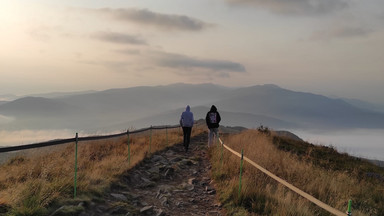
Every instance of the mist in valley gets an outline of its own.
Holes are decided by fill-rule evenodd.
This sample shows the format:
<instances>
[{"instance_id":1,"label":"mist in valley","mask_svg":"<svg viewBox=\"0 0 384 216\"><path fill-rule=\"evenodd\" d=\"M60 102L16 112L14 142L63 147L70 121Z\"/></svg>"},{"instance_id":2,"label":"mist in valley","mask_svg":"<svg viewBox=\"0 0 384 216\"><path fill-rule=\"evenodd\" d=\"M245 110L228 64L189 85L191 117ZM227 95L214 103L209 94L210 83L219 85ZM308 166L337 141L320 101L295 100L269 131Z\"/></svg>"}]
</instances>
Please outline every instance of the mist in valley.
<instances>
[{"instance_id":1,"label":"mist in valley","mask_svg":"<svg viewBox=\"0 0 384 216\"><path fill-rule=\"evenodd\" d=\"M302 92L296 92L273 85L261 85L237 88L231 88L209 84L200 84L196 85L179 83L165 86L146 86L122 89L113 89L102 91L77 92L73 94L67 93L38 95L23 97L0 104L0 146L20 145L57 139L74 137L76 132L81 136L112 134L151 126L168 125L177 125L186 105L190 105L194 114L195 120L204 119L211 106L216 105L222 117L221 125L228 126L240 126L252 129L264 126L277 130L287 130L293 132L303 139L315 144L335 146L339 151L346 152L353 155L383 160L382 156L384 151L384 112L372 111L367 107L380 107L367 103L331 98L320 95Z\"/></svg>"},{"instance_id":2,"label":"mist in valley","mask_svg":"<svg viewBox=\"0 0 384 216\"><path fill-rule=\"evenodd\" d=\"M384 129L353 129L349 130L326 130L322 131L300 130L290 130L304 140L308 142L313 144L327 146L331 146L335 148L340 152L347 153L354 156L364 158L384 161Z\"/></svg>"}]
</instances>

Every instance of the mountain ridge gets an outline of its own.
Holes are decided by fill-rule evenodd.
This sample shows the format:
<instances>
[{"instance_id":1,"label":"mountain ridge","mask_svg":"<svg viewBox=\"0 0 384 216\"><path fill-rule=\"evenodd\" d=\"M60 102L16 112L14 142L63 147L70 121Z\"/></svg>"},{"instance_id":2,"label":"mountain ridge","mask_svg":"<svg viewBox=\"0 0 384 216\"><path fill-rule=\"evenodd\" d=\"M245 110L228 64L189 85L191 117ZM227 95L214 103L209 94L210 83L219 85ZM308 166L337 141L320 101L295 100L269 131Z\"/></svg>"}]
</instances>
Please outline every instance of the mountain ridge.
<instances>
[{"instance_id":1,"label":"mountain ridge","mask_svg":"<svg viewBox=\"0 0 384 216\"><path fill-rule=\"evenodd\" d=\"M140 86L129 88L119 88L87 93L61 96L56 98L26 97L0 104L0 115L15 117L14 121L5 125L0 125L0 129L10 127L15 128L26 127L25 124L36 128L65 127L84 130L97 127L104 128L110 125L115 125L125 123L135 123L139 125L149 118L162 119L165 123L178 121L179 115L177 111L181 113L186 105L190 105L193 109L198 108L199 115L203 115L214 103L223 114L223 122L231 126L239 126L256 127L266 122L265 126L272 127L278 129L293 128L384 128L384 114L359 108L339 99L329 98L325 96L306 92L299 92L285 89L273 84L258 85L236 88L225 87L209 83L201 84L190 84L176 83L171 85L149 86ZM45 119L53 118L47 124L43 124ZM34 126L33 121L40 122ZM130 127L138 125L128 125L124 128Z\"/></svg>"}]
</instances>

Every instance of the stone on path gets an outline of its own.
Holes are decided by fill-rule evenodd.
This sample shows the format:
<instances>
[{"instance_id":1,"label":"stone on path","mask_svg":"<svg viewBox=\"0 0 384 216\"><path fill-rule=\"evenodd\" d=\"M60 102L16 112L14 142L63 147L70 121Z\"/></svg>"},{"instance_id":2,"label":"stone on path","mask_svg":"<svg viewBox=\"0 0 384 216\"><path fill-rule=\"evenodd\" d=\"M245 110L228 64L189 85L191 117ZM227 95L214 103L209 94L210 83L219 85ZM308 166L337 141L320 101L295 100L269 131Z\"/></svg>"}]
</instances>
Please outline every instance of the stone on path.
<instances>
[{"instance_id":1,"label":"stone on path","mask_svg":"<svg viewBox=\"0 0 384 216\"><path fill-rule=\"evenodd\" d=\"M207 152L206 143L207 136L204 134L191 138L190 151L186 154L182 143L174 145L163 151L154 153L151 157L144 160L123 175L119 181L119 185L124 186L113 188L110 193L101 198L103 201L92 206L87 207L87 210L80 215L82 216L111 215L112 211L121 215L147 215L153 216L178 215L189 216L196 215L221 216L220 210L222 206L215 198L216 191L213 187L213 183L210 177L210 166Z\"/></svg>"},{"instance_id":2,"label":"stone on path","mask_svg":"<svg viewBox=\"0 0 384 216\"><path fill-rule=\"evenodd\" d=\"M153 211L154 207L152 206L146 206L140 209L140 211L141 214L149 214L153 213Z\"/></svg>"},{"instance_id":3,"label":"stone on path","mask_svg":"<svg viewBox=\"0 0 384 216\"><path fill-rule=\"evenodd\" d=\"M128 200L126 196L122 194L111 193L111 196L118 200L123 201L127 201Z\"/></svg>"}]
</instances>

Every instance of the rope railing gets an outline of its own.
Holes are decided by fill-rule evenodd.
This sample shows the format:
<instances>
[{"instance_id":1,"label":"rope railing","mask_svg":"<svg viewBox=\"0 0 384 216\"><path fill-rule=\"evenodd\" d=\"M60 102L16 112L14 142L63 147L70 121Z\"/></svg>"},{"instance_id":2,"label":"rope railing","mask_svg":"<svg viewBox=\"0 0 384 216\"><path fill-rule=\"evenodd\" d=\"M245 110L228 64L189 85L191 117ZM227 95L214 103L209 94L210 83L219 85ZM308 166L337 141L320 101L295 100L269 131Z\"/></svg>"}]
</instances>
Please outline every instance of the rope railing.
<instances>
[{"instance_id":1,"label":"rope railing","mask_svg":"<svg viewBox=\"0 0 384 216\"><path fill-rule=\"evenodd\" d=\"M75 136L74 138L63 139L47 141L43 142L15 146L3 147L0 148L0 153L11 152L15 151L31 149L45 147L64 144L74 142L76 141L76 140ZM178 125L164 125L162 126L153 126L136 130L132 131L129 131L121 133L106 135L91 136L85 137L78 137L77 141L92 141L97 140L113 138L127 135L128 134L134 134L152 130L171 129L181 127Z\"/></svg>"},{"instance_id":2,"label":"rope railing","mask_svg":"<svg viewBox=\"0 0 384 216\"><path fill-rule=\"evenodd\" d=\"M127 130L126 132L114 134L106 135L93 136L83 137L79 137L77 132L74 138L55 140L43 142L17 146L7 147L0 148L0 153L3 153L30 149L39 148L57 145L71 143L75 143L75 151L74 184L74 199L77 195L77 174L78 146L78 142L85 141L90 141L106 139L124 136L127 136L128 156L128 164L130 165L131 156L129 138L129 134L134 134L141 133L146 131L150 131L149 146L149 152L151 155L152 131L155 130L161 130L166 129L166 142L168 146L168 129L172 129L179 128L181 125L164 125L162 126L152 126L132 131Z\"/></svg>"},{"instance_id":3,"label":"rope railing","mask_svg":"<svg viewBox=\"0 0 384 216\"><path fill-rule=\"evenodd\" d=\"M78 137L77 132L75 138L63 139L30 144L17 146L5 147L0 148L0 153L10 152L29 149L38 148L76 142L76 153L77 151L77 142L84 141L91 141L105 139L113 138L123 136L128 136L128 148L129 146L129 134L135 134L147 131L167 129L172 129L180 127L179 125L165 125L163 126L152 126L132 131L127 130L126 132L108 135L104 135L83 137ZM348 214L342 212L328 205L296 187L264 168L259 165L248 158L239 153L229 147L230 146L225 145L221 138L218 139L222 147L226 148L230 152L243 160L243 159L259 170L275 180L301 196L305 198L316 205L333 214L339 216L351 215L350 212L350 201L348 208ZM76 170L75 173L75 192L74 197L76 197ZM129 154L129 160L130 158L130 152Z\"/></svg>"},{"instance_id":4,"label":"rope railing","mask_svg":"<svg viewBox=\"0 0 384 216\"><path fill-rule=\"evenodd\" d=\"M229 146L225 145L223 141L219 137L220 144L230 152L240 158L243 159L262 172L275 180L288 188L301 196L305 198L316 205L333 214L339 216L351 215L350 212L350 203L349 201L348 209L348 213L344 213L334 208L319 200L307 193L303 191L291 184L264 168L259 165L248 158L237 152L229 147Z\"/></svg>"}]
</instances>

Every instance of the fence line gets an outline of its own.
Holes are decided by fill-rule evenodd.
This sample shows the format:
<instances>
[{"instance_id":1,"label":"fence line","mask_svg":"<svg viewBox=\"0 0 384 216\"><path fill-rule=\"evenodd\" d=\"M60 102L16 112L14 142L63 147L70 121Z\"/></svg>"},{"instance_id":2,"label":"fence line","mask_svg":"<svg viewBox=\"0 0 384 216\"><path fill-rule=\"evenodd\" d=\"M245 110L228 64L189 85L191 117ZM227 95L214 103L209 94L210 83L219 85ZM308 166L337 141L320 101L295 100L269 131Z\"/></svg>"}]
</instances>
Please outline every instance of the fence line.
<instances>
[{"instance_id":1,"label":"fence line","mask_svg":"<svg viewBox=\"0 0 384 216\"><path fill-rule=\"evenodd\" d=\"M277 181L290 189L308 200L316 205L333 214L339 216L343 216L348 215L326 204L307 193L303 191L291 184L277 176L272 173L254 162L248 158L244 156L243 158L249 163L264 173ZM219 140L222 146L223 146L232 153L240 158L242 158L241 154L235 151L223 143L223 142L219 137Z\"/></svg>"},{"instance_id":2,"label":"fence line","mask_svg":"<svg viewBox=\"0 0 384 216\"><path fill-rule=\"evenodd\" d=\"M121 133L115 134L98 136L80 137L77 136L77 132L75 138L63 139L43 142L24 145L8 147L4 147L0 148L0 153L16 151L37 148L63 144L74 142L83 141L89 141L105 139L123 136L126 135L139 133L147 131L166 129L171 129L181 127L178 125L174 125L172 126L151 126L147 128L144 128L133 131L129 131ZM235 151L228 146L224 144L220 137L219 140L222 146L235 155L240 158L244 158L250 164L264 173L290 189L308 200L316 205L333 214L339 216L343 216L348 215L326 204L307 193L303 191L272 173L241 154ZM76 185L75 187L75 197L76 195ZM75 179L76 182L76 176Z\"/></svg>"},{"instance_id":3,"label":"fence line","mask_svg":"<svg viewBox=\"0 0 384 216\"><path fill-rule=\"evenodd\" d=\"M77 141L76 140L76 138L69 138L67 139L54 140L50 141L36 143L23 145L7 147L1 147L0 149L0 153L2 153L16 151L44 147L57 145L69 143ZM121 133L108 135L93 136L83 137L78 137L78 141L89 141L105 139L123 136L129 134L134 134L144 132L150 130L151 130L171 129L181 127L178 125L166 125L162 126L153 126L146 128L139 129L134 131L129 131Z\"/></svg>"}]
</instances>

